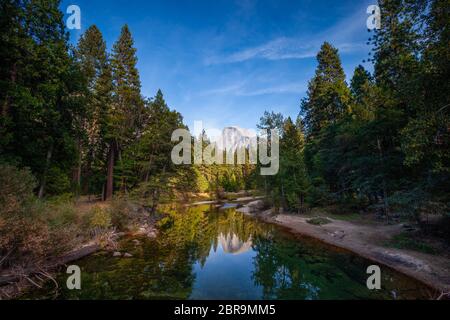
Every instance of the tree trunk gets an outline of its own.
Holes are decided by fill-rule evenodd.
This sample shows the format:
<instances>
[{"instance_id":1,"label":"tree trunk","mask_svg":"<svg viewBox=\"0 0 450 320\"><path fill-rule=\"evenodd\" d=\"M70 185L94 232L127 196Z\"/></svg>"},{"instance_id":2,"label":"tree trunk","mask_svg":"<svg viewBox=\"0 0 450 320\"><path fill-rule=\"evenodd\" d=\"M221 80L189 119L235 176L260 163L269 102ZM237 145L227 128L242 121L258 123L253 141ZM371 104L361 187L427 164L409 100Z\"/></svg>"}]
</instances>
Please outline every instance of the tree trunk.
<instances>
[{"instance_id":1,"label":"tree trunk","mask_svg":"<svg viewBox=\"0 0 450 320\"><path fill-rule=\"evenodd\" d=\"M82 190L84 194L91 194L90 181L93 175L92 164L95 156L93 151L91 150L88 155L85 167L84 173L83 186Z\"/></svg>"},{"instance_id":2,"label":"tree trunk","mask_svg":"<svg viewBox=\"0 0 450 320\"><path fill-rule=\"evenodd\" d=\"M48 170L52 156L53 150L53 143L51 143L47 152L46 161L44 171L42 177L38 195L39 198L42 198L44 196L45 190L46 181Z\"/></svg>"},{"instance_id":3,"label":"tree trunk","mask_svg":"<svg viewBox=\"0 0 450 320\"><path fill-rule=\"evenodd\" d=\"M9 113L10 103L10 98L8 94L7 94L4 101L2 108L2 115L5 119L7 117ZM16 83L17 75L17 65L18 64L14 63L11 70L10 75L10 79L12 84L14 84Z\"/></svg>"},{"instance_id":4,"label":"tree trunk","mask_svg":"<svg viewBox=\"0 0 450 320\"><path fill-rule=\"evenodd\" d=\"M106 183L103 183L102 188L102 193L101 197L102 201L105 201L106 199Z\"/></svg>"},{"instance_id":5,"label":"tree trunk","mask_svg":"<svg viewBox=\"0 0 450 320\"><path fill-rule=\"evenodd\" d=\"M116 150L114 141L110 145L110 146L108 154L107 175L106 187L104 200L108 200L112 198L113 194L114 178L113 179L114 171L115 151Z\"/></svg>"},{"instance_id":6,"label":"tree trunk","mask_svg":"<svg viewBox=\"0 0 450 320\"><path fill-rule=\"evenodd\" d=\"M78 157L76 167L73 168L72 180L73 184L77 187L77 192L81 191L80 190L81 174L82 150L81 141L82 140L78 139L77 146Z\"/></svg>"},{"instance_id":7,"label":"tree trunk","mask_svg":"<svg viewBox=\"0 0 450 320\"><path fill-rule=\"evenodd\" d=\"M281 191L282 201L281 203L283 207L283 209L284 211L287 207L287 201L285 196L284 185L282 180L281 182Z\"/></svg>"},{"instance_id":8,"label":"tree trunk","mask_svg":"<svg viewBox=\"0 0 450 320\"><path fill-rule=\"evenodd\" d=\"M382 182L383 202L383 206L385 217L386 215L387 222L389 222L389 208L387 192L387 188L386 181L384 175L383 176ZM381 142L379 138L377 138L377 145L379 153L380 162L382 167L383 167L383 154L381 144Z\"/></svg>"},{"instance_id":9,"label":"tree trunk","mask_svg":"<svg viewBox=\"0 0 450 320\"><path fill-rule=\"evenodd\" d=\"M148 182L149 180L151 168L153 160L153 155L154 154L150 155L149 164L148 162L148 167L145 177L145 182Z\"/></svg>"}]
</instances>

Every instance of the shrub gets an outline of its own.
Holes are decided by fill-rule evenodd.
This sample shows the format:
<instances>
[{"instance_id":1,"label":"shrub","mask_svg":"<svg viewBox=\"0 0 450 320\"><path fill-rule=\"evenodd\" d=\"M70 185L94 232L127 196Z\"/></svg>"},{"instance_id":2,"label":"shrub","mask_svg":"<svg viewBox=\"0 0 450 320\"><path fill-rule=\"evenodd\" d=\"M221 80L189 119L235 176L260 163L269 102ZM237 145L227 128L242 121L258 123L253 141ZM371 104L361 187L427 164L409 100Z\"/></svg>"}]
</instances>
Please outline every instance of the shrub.
<instances>
[{"instance_id":1,"label":"shrub","mask_svg":"<svg viewBox=\"0 0 450 320\"><path fill-rule=\"evenodd\" d=\"M19 169L15 167L7 165L0 165L0 215L16 214L20 211L24 204L32 200L33 198L33 190L37 184L36 180L29 169Z\"/></svg>"},{"instance_id":2,"label":"shrub","mask_svg":"<svg viewBox=\"0 0 450 320\"><path fill-rule=\"evenodd\" d=\"M419 239L415 239L407 234L403 233L402 233L393 237L387 244L388 246L393 247L399 249L407 249L421 252L430 254L434 254L437 252L436 251L433 247Z\"/></svg>"},{"instance_id":3,"label":"shrub","mask_svg":"<svg viewBox=\"0 0 450 320\"><path fill-rule=\"evenodd\" d=\"M317 225L322 226L320 225L325 225L331 223L331 221L329 219L321 217L317 217L308 220L306 221L310 224Z\"/></svg>"},{"instance_id":4,"label":"shrub","mask_svg":"<svg viewBox=\"0 0 450 320\"><path fill-rule=\"evenodd\" d=\"M76 212L73 202L60 202L62 203L50 204L45 204L45 211L44 215L49 224L50 227L55 228L70 226L77 225L79 224L79 217Z\"/></svg>"},{"instance_id":5,"label":"shrub","mask_svg":"<svg viewBox=\"0 0 450 320\"><path fill-rule=\"evenodd\" d=\"M98 229L107 229L111 227L111 216L108 210L106 210L98 206L94 206L90 211L88 215L89 215L89 225L91 228Z\"/></svg>"},{"instance_id":6,"label":"shrub","mask_svg":"<svg viewBox=\"0 0 450 320\"><path fill-rule=\"evenodd\" d=\"M115 199L111 204L110 210L111 220L112 225L118 229L119 230L125 230L128 225L130 221L131 217L131 211L127 202L121 199Z\"/></svg>"},{"instance_id":7,"label":"shrub","mask_svg":"<svg viewBox=\"0 0 450 320\"><path fill-rule=\"evenodd\" d=\"M69 178L65 172L58 167L51 167L49 170L47 175L46 192L51 195L57 195L65 193L70 191L71 187L71 183Z\"/></svg>"},{"instance_id":8,"label":"shrub","mask_svg":"<svg viewBox=\"0 0 450 320\"><path fill-rule=\"evenodd\" d=\"M79 233L78 224L74 223L77 218L72 202L58 201L46 203L39 200L32 194L37 182L29 170L2 165L0 171L0 255L2 259L0 268L11 267L26 267L38 263L47 258L58 254L74 246Z\"/></svg>"},{"instance_id":9,"label":"shrub","mask_svg":"<svg viewBox=\"0 0 450 320\"><path fill-rule=\"evenodd\" d=\"M42 219L39 219L33 204L34 200L33 191L36 185L36 181L28 169L19 169L12 166L2 165L0 167L0 240L0 254L3 258L0 267L9 266L15 261L22 258L29 260L34 260L42 254L45 250L45 243L48 239L48 229Z\"/></svg>"}]
</instances>

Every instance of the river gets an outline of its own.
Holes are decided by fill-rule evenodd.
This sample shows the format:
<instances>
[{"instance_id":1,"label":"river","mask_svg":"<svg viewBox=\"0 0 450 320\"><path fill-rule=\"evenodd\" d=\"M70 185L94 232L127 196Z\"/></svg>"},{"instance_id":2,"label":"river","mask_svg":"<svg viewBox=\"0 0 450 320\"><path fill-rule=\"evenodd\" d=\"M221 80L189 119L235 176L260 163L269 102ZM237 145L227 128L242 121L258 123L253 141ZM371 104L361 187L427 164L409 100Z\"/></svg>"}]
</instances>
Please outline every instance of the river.
<instances>
[{"instance_id":1,"label":"river","mask_svg":"<svg viewBox=\"0 0 450 320\"><path fill-rule=\"evenodd\" d=\"M66 285L67 274L62 272L56 277L60 287L56 290L54 284L49 282L47 286L27 294L26 298L37 299L254 299L407 299L426 298L426 288L418 282L386 267L382 267L382 290L368 290L366 269L372 262L345 251L330 247L312 239L292 235L281 228L244 215L232 208L218 209L210 204L192 207L167 209L168 214L158 222L160 233L156 239L126 237L120 241L120 250L132 254L131 258L113 257L111 252L100 252L73 263L81 268L81 290L67 290Z\"/></svg>"}]
</instances>

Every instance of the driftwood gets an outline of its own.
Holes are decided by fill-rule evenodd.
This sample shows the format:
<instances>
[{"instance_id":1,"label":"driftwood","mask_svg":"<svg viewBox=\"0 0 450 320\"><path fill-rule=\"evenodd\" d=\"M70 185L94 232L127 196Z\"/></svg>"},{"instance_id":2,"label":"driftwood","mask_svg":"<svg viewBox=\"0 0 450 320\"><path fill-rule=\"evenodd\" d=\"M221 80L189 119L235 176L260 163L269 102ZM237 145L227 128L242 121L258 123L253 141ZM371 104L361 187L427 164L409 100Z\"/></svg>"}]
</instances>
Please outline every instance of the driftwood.
<instances>
[{"instance_id":1,"label":"driftwood","mask_svg":"<svg viewBox=\"0 0 450 320\"><path fill-rule=\"evenodd\" d=\"M25 277L25 278L29 279L29 277L38 274L42 274L43 269L48 270L53 270L58 267L92 254L100 250L102 248L97 244L93 244L73 251L68 253L63 256L49 260L48 262L44 263L45 267L44 268L36 267L31 267L23 270L20 274L16 273L6 273L0 274L0 286L10 284L19 281Z\"/></svg>"}]
</instances>

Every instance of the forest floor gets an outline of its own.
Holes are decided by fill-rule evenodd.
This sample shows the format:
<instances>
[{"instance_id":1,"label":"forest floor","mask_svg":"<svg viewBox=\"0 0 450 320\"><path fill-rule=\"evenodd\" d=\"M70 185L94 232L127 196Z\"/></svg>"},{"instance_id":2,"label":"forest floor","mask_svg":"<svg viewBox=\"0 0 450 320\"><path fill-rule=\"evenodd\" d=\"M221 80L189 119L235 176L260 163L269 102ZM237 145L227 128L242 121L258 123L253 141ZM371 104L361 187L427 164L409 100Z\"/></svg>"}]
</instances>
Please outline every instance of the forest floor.
<instances>
[{"instance_id":1,"label":"forest floor","mask_svg":"<svg viewBox=\"0 0 450 320\"><path fill-rule=\"evenodd\" d=\"M405 234L412 232L409 225L403 223L389 224L374 219L366 220L360 219L359 215L337 215L324 212L316 212L304 215L284 213L274 214L272 210L255 210L256 201L237 210L261 219L266 222L273 223L284 227L294 234L305 235L334 246L346 249L375 262L389 267L414 278L437 290L436 299L442 293L450 293L450 254L448 249L439 244L434 245L433 250L423 250L430 248L423 244L433 239L422 239L423 246L419 245L407 249L397 245L403 240L408 239ZM408 240L407 244L416 242Z\"/></svg>"}]
</instances>

